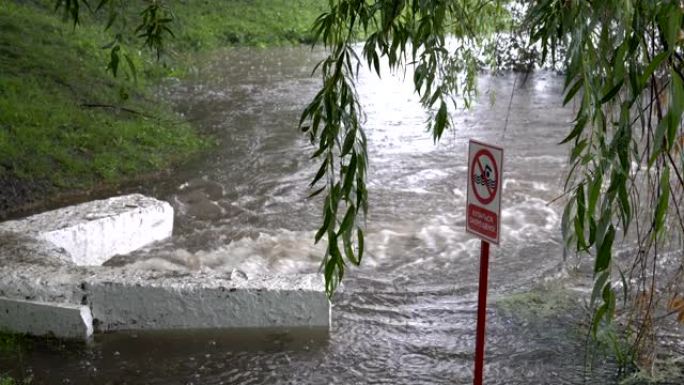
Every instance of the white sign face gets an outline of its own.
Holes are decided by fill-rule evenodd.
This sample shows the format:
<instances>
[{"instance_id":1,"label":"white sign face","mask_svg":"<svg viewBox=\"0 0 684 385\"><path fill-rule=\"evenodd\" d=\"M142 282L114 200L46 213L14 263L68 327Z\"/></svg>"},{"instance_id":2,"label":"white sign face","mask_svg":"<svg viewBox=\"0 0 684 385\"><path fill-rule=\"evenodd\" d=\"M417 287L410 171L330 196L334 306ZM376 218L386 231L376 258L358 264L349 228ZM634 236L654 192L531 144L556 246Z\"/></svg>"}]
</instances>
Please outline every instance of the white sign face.
<instances>
[{"instance_id":1,"label":"white sign face","mask_svg":"<svg viewBox=\"0 0 684 385\"><path fill-rule=\"evenodd\" d=\"M471 139L469 143L468 154L468 173L466 215L466 231L476 235L484 240L498 245L500 239L501 199L503 172L503 148L479 142Z\"/></svg>"}]
</instances>

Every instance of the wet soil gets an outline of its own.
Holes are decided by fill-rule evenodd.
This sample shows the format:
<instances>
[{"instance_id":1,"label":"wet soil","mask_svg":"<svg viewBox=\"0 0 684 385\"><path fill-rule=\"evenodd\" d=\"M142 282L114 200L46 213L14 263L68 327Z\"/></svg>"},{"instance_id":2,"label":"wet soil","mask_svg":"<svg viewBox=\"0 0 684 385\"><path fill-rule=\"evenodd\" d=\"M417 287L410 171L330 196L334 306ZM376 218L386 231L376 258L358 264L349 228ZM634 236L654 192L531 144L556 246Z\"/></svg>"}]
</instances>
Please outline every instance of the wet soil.
<instances>
[{"instance_id":1,"label":"wet soil","mask_svg":"<svg viewBox=\"0 0 684 385\"><path fill-rule=\"evenodd\" d=\"M44 182L24 180L10 174L0 174L0 220L9 219L19 215L23 211L28 211L30 207L39 205L41 201L45 201L46 197L52 192L53 188Z\"/></svg>"},{"instance_id":2,"label":"wet soil","mask_svg":"<svg viewBox=\"0 0 684 385\"><path fill-rule=\"evenodd\" d=\"M22 218L41 212L98 199L103 199L118 195L122 195L136 192L155 196L154 187L155 183L169 177L171 170L163 170L152 173L148 173L125 179L117 183L101 183L86 189L78 188L59 187L52 185L47 181L23 179L11 174L0 174L0 221Z\"/></svg>"}]
</instances>

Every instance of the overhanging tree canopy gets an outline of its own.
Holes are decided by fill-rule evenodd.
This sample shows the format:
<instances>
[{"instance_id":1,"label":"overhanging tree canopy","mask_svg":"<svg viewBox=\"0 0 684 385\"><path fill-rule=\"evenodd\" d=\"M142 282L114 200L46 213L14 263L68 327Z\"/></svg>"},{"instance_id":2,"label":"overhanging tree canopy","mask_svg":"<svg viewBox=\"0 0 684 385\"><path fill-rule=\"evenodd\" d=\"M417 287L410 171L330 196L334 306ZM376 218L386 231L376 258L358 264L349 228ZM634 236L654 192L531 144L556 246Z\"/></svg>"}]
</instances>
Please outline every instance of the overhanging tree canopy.
<instances>
[{"instance_id":1,"label":"overhanging tree canopy","mask_svg":"<svg viewBox=\"0 0 684 385\"><path fill-rule=\"evenodd\" d=\"M436 141L450 125L450 113L461 99L467 107L483 57L495 55L498 41L503 34L516 34L542 50L537 65L559 59L565 67L565 104L575 100L578 114L563 143L572 142L566 186L567 198L562 228L569 247L594 258L594 276L592 332L595 336L600 326L610 324L621 297L630 311L626 321L628 350L615 347L624 365L634 361L636 351L648 351L659 291L668 291L669 310L684 321L682 242L684 238L684 133L680 119L684 110L684 72L682 55L684 7L678 2L539 0L534 2L467 0L330 0L330 10L318 18L314 27L318 41L326 46L330 55L320 63L321 89L303 112L300 125L315 147L314 158L320 159L320 167L311 184L318 188L312 195L324 193L323 222L314 241L327 237L328 246L323 262L327 293L332 294L344 274L346 263L361 264L364 249L363 224L367 209L366 169L368 164L362 112L354 84L360 65L366 65L380 75L380 61L386 61L392 70L412 67L414 88L431 117L428 127ZM618 239L634 250L629 264L617 265L615 255ZM659 259L678 258L676 269L658 269ZM363 46L360 58L355 48L359 40ZM516 19L515 12L524 11L525 19Z\"/></svg>"}]
</instances>

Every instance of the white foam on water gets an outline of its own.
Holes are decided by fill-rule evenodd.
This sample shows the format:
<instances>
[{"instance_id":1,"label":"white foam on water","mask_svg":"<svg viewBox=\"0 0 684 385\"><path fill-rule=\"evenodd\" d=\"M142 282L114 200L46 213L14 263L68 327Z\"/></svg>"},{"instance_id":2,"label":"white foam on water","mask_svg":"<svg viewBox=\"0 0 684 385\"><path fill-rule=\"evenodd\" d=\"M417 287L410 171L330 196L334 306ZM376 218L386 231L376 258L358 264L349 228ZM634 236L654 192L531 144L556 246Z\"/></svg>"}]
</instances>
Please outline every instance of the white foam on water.
<instances>
[{"instance_id":1,"label":"white foam on water","mask_svg":"<svg viewBox=\"0 0 684 385\"><path fill-rule=\"evenodd\" d=\"M504 193L505 195L505 191L513 186L519 186L520 184L516 179L512 178L505 177L503 181L503 187Z\"/></svg>"},{"instance_id":2,"label":"white foam on water","mask_svg":"<svg viewBox=\"0 0 684 385\"><path fill-rule=\"evenodd\" d=\"M537 162L546 164L551 163L559 164L565 166L567 162L568 158L567 156L553 155L540 155L536 156L530 155L526 155L522 156L516 156L510 161L521 161L525 163L537 163Z\"/></svg>"},{"instance_id":3,"label":"white foam on water","mask_svg":"<svg viewBox=\"0 0 684 385\"><path fill-rule=\"evenodd\" d=\"M466 192L462 189L456 188L454 188L451 190L454 195L456 199L461 200L465 200L466 198Z\"/></svg>"},{"instance_id":4,"label":"white foam on water","mask_svg":"<svg viewBox=\"0 0 684 385\"><path fill-rule=\"evenodd\" d=\"M230 272L236 269L244 272L249 276L254 276L266 273L276 273L289 274L317 271L320 259L324 254L324 247L322 242L317 245L314 244L314 231L298 231L280 230L273 234L260 232L256 237L245 237L234 240L218 248L191 252L184 249L175 249L171 251L157 251L141 258L134 262L131 267L136 268L169 271L207 271Z\"/></svg>"},{"instance_id":5,"label":"white foam on water","mask_svg":"<svg viewBox=\"0 0 684 385\"><path fill-rule=\"evenodd\" d=\"M555 209L547 205L545 201L539 198L533 197L528 197L522 202L503 207L502 214L501 230L503 239L507 242L528 242L532 240L543 241L558 236L560 228L560 215Z\"/></svg>"},{"instance_id":6,"label":"white foam on water","mask_svg":"<svg viewBox=\"0 0 684 385\"><path fill-rule=\"evenodd\" d=\"M406 233L395 231L397 230L383 229L377 232L372 232L366 235L367 243L374 246L368 250L368 254L369 258L366 258L366 262L371 266L377 266L379 262L393 257L391 247L395 240L400 238L405 237Z\"/></svg>"},{"instance_id":7,"label":"white foam on water","mask_svg":"<svg viewBox=\"0 0 684 385\"><path fill-rule=\"evenodd\" d=\"M183 249L155 253L135 263L138 268L179 271L186 270L206 270L228 272L237 269L251 275L270 273L286 274L318 271L322 259L325 254L325 239L314 246L314 231L277 230L256 230L242 234L240 238L234 239L226 238L221 246L191 252ZM452 205L451 211L435 215L390 222L370 221L365 233L366 247L364 267L406 271L420 266L427 271L444 266L455 259L477 258L477 238L465 232L465 210L454 210ZM501 227L501 240L504 247L559 239L560 215L556 209L547 205L545 200L537 197L521 194L517 201L503 206ZM465 192L457 188L451 190L457 200L465 200ZM447 175L443 171L427 175ZM511 178L512 183L518 182Z\"/></svg>"},{"instance_id":8,"label":"white foam on water","mask_svg":"<svg viewBox=\"0 0 684 385\"><path fill-rule=\"evenodd\" d=\"M538 190L545 191L549 191L552 189L547 185L549 184L538 182L532 182L532 185L533 189Z\"/></svg>"},{"instance_id":9,"label":"white foam on water","mask_svg":"<svg viewBox=\"0 0 684 385\"><path fill-rule=\"evenodd\" d=\"M432 194L433 192L428 190L424 188L416 187L410 187L408 188L403 188L395 190L395 191L407 193L421 194Z\"/></svg>"},{"instance_id":10,"label":"white foam on water","mask_svg":"<svg viewBox=\"0 0 684 385\"><path fill-rule=\"evenodd\" d=\"M437 169L425 169L412 174L408 175L406 179L412 184L421 184L429 180L443 179L449 175L446 171Z\"/></svg>"}]
</instances>

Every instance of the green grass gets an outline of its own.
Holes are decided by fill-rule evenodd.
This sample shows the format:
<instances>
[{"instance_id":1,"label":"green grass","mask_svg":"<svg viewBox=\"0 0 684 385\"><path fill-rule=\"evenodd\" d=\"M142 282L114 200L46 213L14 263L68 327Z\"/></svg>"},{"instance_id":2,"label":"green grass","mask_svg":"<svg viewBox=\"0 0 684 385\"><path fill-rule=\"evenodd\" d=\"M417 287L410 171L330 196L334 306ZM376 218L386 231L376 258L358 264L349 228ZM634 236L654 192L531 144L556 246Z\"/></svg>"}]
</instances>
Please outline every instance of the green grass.
<instances>
[{"instance_id":1,"label":"green grass","mask_svg":"<svg viewBox=\"0 0 684 385\"><path fill-rule=\"evenodd\" d=\"M109 37L96 25L73 28L48 9L6 2L0 3L0 176L8 174L21 180L44 181L55 187L74 189L87 188L98 182L111 182L167 167L199 150L203 143L188 124L180 123L170 109L152 98L145 90L145 84L114 78L105 72L106 52L100 47ZM142 54L134 59L142 69L147 65ZM89 107L85 105L115 106L125 108Z\"/></svg>"},{"instance_id":2,"label":"green grass","mask_svg":"<svg viewBox=\"0 0 684 385\"><path fill-rule=\"evenodd\" d=\"M5 332L0 329L0 355L18 356L27 344L25 337L21 335ZM20 383L3 371L0 371L0 385L16 385Z\"/></svg>"},{"instance_id":3,"label":"green grass","mask_svg":"<svg viewBox=\"0 0 684 385\"><path fill-rule=\"evenodd\" d=\"M544 320L570 312L575 311L580 308L578 299L576 294L556 284L547 284L536 287L529 291L507 295L497 301L496 306L508 316L512 316L529 321L532 320Z\"/></svg>"},{"instance_id":4,"label":"green grass","mask_svg":"<svg viewBox=\"0 0 684 385\"><path fill-rule=\"evenodd\" d=\"M655 359L653 374L643 370L637 371L620 381L620 385L646 385L669 384L681 383L684 378L684 357L672 357L664 359Z\"/></svg>"},{"instance_id":5,"label":"green grass","mask_svg":"<svg viewBox=\"0 0 684 385\"><path fill-rule=\"evenodd\" d=\"M7 331L0 330L0 354L15 354L21 351L21 350L26 344L26 339L24 335L6 332Z\"/></svg>"},{"instance_id":6,"label":"green grass","mask_svg":"<svg viewBox=\"0 0 684 385\"><path fill-rule=\"evenodd\" d=\"M312 40L311 27L314 21L327 7L327 0L265 0L181 1L175 0L169 2L177 18L177 40L171 44L181 49L202 49L222 47L229 45L269 46L296 43L307 43Z\"/></svg>"},{"instance_id":7,"label":"green grass","mask_svg":"<svg viewBox=\"0 0 684 385\"><path fill-rule=\"evenodd\" d=\"M221 47L237 45L267 46L306 42L311 39L310 29L315 19L327 6L326 0L280 0L168 1L175 16L173 27L175 38L168 37L166 44L171 54L158 63L151 51L142 49L142 43L129 36L125 47L137 69L137 81L129 72L121 70L117 79L106 71L109 51L102 48L112 40L118 24L105 32L106 11L96 15L81 9L81 23L75 27L54 10L54 0L0 1L0 181L18 181L43 195L55 192L88 189L103 184L114 184L169 168L209 146L189 124L180 121L166 101L156 99L149 90L164 76L184 75L188 55ZM130 3L125 17L132 29L139 23L140 4Z\"/></svg>"},{"instance_id":8,"label":"green grass","mask_svg":"<svg viewBox=\"0 0 684 385\"><path fill-rule=\"evenodd\" d=\"M36 191L41 194L90 188L101 183L113 184L171 167L209 146L188 123L181 122L166 101L156 99L149 90L164 76L184 73L183 65L172 61L156 62L151 53L140 49L140 42L129 40L127 48L140 75L136 81L121 74L118 79L106 72L108 50L101 48L113 39L113 31L103 31L104 16L93 16L82 9L82 23L75 28L53 10L54 0L0 0L0 183L7 180L24 181L28 186L47 185L49 191ZM312 38L309 30L316 17L325 9L326 0L259 0L189 1L171 0L177 20L173 27L176 38L166 41L173 53L184 55L227 46L241 45L264 46L307 42ZM23 337L0 332L0 354L15 354L29 343ZM12 385L20 383L0 371L0 385ZM139 4L132 4L128 16L135 25ZM0 204L5 186L0 184ZM4 208L0 205L0 218Z\"/></svg>"}]
</instances>

